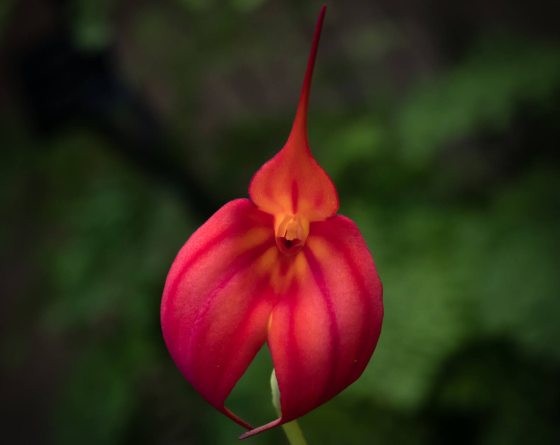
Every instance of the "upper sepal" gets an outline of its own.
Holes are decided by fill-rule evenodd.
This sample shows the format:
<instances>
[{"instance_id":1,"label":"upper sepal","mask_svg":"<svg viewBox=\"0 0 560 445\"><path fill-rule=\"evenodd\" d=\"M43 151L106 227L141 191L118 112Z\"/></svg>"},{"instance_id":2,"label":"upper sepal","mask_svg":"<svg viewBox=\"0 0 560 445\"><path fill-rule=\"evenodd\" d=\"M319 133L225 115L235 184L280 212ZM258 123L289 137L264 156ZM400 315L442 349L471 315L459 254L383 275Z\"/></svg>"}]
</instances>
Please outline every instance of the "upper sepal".
<instances>
[{"instance_id":1,"label":"upper sepal","mask_svg":"<svg viewBox=\"0 0 560 445\"><path fill-rule=\"evenodd\" d=\"M273 215L299 215L310 221L318 221L323 220L335 214L338 209L338 197L334 185L328 176L315 160L306 146L295 146L301 141L295 141L288 144L256 173L250 185L249 192L252 200L261 210Z\"/></svg>"},{"instance_id":2,"label":"upper sepal","mask_svg":"<svg viewBox=\"0 0 560 445\"><path fill-rule=\"evenodd\" d=\"M297 110L292 129L287 142L280 152L265 164L254 176L249 189L249 193L254 203L263 211L275 215L299 215L309 221L320 221L336 214L339 205L337 192L330 178L314 159L308 146L307 125L307 115L312 76L318 48L326 7L323 6L318 18Z\"/></svg>"}]
</instances>

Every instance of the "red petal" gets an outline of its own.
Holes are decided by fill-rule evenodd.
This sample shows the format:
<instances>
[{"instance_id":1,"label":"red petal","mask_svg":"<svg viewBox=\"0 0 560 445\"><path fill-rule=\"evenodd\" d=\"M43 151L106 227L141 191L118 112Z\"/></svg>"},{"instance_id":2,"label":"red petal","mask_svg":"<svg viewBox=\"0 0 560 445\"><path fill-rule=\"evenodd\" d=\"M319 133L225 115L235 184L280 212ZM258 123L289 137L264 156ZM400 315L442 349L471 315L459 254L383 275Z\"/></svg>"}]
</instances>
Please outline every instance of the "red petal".
<instances>
[{"instance_id":1,"label":"red petal","mask_svg":"<svg viewBox=\"0 0 560 445\"><path fill-rule=\"evenodd\" d=\"M271 256L277 255L273 233L272 217L258 210L249 200L241 199L226 204L195 232L180 251L171 268L166 281L161 308L161 321L164 338L171 356L184 376L205 399L218 409L245 427L250 428L248 424L234 415L224 407L225 400L254 357L265 341L267 321L274 302L274 297L269 289Z\"/></svg>"},{"instance_id":2,"label":"red petal","mask_svg":"<svg viewBox=\"0 0 560 445\"><path fill-rule=\"evenodd\" d=\"M322 222L312 223L309 237L303 251L295 258L293 285L278 302L271 315L268 343L271 351L279 387L282 413L281 420L245 433L244 438L303 415L330 399L357 379L365 368L373 352L379 336L383 317L382 287L371 256L359 231L353 221L341 216L337 216Z\"/></svg>"},{"instance_id":3,"label":"red petal","mask_svg":"<svg viewBox=\"0 0 560 445\"><path fill-rule=\"evenodd\" d=\"M338 208L338 197L335 189L329 177L313 158L308 146L306 120L311 82L318 44L326 7L323 6L319 15L298 108L290 136L284 148L257 172L250 185L249 191L252 201L262 210L273 215L286 214L297 214L304 217L309 221L322 220L335 214Z\"/></svg>"}]
</instances>

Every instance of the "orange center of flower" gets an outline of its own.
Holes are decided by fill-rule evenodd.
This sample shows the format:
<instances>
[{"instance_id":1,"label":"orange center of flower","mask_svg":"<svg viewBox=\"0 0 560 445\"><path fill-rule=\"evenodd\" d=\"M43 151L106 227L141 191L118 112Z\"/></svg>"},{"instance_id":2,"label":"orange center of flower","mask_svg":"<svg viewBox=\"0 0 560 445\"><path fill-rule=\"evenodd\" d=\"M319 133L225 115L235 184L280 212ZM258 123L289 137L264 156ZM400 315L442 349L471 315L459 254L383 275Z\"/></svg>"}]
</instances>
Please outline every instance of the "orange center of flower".
<instances>
[{"instance_id":1,"label":"orange center of flower","mask_svg":"<svg viewBox=\"0 0 560 445\"><path fill-rule=\"evenodd\" d=\"M289 255L293 255L299 252L304 245L309 232L309 222L297 215L283 214L285 215L280 215L275 218L275 238L278 249L283 253Z\"/></svg>"}]
</instances>

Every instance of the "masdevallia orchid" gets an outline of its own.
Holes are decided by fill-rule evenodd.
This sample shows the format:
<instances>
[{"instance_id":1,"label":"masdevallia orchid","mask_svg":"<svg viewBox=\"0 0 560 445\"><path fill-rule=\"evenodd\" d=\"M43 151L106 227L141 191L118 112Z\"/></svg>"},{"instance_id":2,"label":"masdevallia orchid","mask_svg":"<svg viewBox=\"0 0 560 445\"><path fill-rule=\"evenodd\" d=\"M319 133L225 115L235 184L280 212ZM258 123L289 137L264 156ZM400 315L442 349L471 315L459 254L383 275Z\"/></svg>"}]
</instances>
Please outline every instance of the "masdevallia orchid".
<instances>
[{"instance_id":1,"label":"masdevallia orchid","mask_svg":"<svg viewBox=\"0 0 560 445\"><path fill-rule=\"evenodd\" d=\"M338 214L338 197L334 185L312 156L307 139L307 114L311 81L325 10L324 6L319 16L297 111L291 132L285 146L255 174L249 188L250 199L236 199L224 205L189 238L176 257L166 280L161 307L161 321L164 339L174 361L184 376L203 397L218 410L249 430L242 438L247 437L298 418L330 399L356 380L363 372L373 352L380 334L383 314L382 286L368 248L356 225L349 219ZM256 429L225 407L226 399L257 353L266 342L270 350L280 393L280 418Z\"/></svg>"}]
</instances>

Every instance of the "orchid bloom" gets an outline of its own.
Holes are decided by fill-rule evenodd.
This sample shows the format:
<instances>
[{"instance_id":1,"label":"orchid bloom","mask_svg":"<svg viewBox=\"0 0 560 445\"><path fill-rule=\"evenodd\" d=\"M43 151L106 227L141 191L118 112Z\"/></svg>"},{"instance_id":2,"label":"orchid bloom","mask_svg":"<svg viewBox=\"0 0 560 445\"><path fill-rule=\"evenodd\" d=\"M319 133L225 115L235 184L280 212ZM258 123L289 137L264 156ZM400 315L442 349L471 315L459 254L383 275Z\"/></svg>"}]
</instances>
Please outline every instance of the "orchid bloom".
<instances>
[{"instance_id":1,"label":"orchid bloom","mask_svg":"<svg viewBox=\"0 0 560 445\"><path fill-rule=\"evenodd\" d=\"M249 187L250 199L236 199L224 205L192 235L177 255L166 280L161 307L161 324L167 348L182 374L210 404L248 430L241 438L248 437L302 416L330 399L356 380L363 372L373 352L380 334L383 314L382 286L366 244L356 225L349 219L336 213L339 207L337 192L329 177L313 158L308 146L306 122L311 81L325 10L323 6L319 16L293 128L284 147L256 173ZM280 418L256 429L225 407L225 400L266 341L270 350L280 393Z\"/></svg>"}]
</instances>

